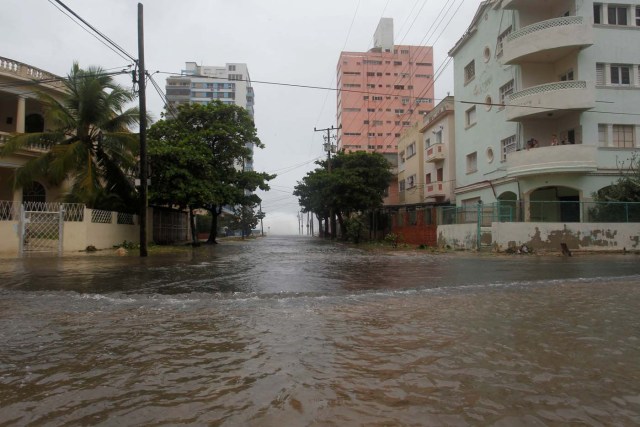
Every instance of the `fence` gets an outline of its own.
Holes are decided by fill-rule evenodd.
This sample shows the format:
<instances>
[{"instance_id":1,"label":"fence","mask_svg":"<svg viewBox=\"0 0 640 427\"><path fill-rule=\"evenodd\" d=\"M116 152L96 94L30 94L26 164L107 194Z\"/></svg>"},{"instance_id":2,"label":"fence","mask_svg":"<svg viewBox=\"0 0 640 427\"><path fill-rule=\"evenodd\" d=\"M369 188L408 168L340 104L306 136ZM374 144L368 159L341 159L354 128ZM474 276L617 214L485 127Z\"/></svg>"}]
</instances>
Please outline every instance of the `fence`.
<instances>
[{"instance_id":1,"label":"fence","mask_svg":"<svg viewBox=\"0 0 640 427\"><path fill-rule=\"evenodd\" d=\"M79 251L91 246L101 249L109 248L124 241L135 242L139 241L139 231L135 215L124 213L88 209L82 204L31 202L0 201L0 236L0 253L13 254L36 251ZM24 215L21 218L21 209Z\"/></svg>"},{"instance_id":2,"label":"fence","mask_svg":"<svg viewBox=\"0 0 640 427\"><path fill-rule=\"evenodd\" d=\"M640 222L640 202L590 202L568 201L508 201L489 204L483 204L465 207L443 207L440 225L447 225L479 223L483 226L488 227L494 222L571 222L594 223L629 223Z\"/></svg>"}]
</instances>

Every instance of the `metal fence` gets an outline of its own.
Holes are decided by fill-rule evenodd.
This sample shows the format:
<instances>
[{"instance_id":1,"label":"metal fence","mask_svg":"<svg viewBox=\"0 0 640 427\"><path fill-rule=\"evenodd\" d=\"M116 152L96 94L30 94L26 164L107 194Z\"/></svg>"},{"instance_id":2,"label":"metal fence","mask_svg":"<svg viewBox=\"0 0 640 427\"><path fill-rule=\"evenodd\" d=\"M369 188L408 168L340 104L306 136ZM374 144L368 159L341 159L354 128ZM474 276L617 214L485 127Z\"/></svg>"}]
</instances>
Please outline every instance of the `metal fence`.
<instances>
[{"instance_id":1,"label":"metal fence","mask_svg":"<svg viewBox=\"0 0 640 427\"><path fill-rule=\"evenodd\" d=\"M33 212L59 212L61 208L63 209L65 222L82 222L84 219L84 211L85 205L76 203L41 202L21 202L0 200L0 221L16 221L20 220L20 209L23 205L24 211Z\"/></svg>"},{"instance_id":2,"label":"metal fence","mask_svg":"<svg viewBox=\"0 0 640 427\"><path fill-rule=\"evenodd\" d=\"M631 223L640 222L640 202L590 202L568 201L539 201L499 202L491 204L481 204L464 207L443 207L440 222L443 225L479 223L483 226L490 226L492 222L567 222L600 223Z\"/></svg>"}]
</instances>

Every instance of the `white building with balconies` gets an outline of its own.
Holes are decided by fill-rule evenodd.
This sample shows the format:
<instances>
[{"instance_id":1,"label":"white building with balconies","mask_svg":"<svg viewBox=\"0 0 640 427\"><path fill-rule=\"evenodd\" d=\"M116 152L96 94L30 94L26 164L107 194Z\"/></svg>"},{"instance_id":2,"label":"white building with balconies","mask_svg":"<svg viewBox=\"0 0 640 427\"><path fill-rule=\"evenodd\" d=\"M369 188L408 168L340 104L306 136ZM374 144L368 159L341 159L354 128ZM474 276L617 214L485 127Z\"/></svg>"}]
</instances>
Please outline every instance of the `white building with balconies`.
<instances>
[{"instance_id":1,"label":"white building with balconies","mask_svg":"<svg viewBox=\"0 0 640 427\"><path fill-rule=\"evenodd\" d=\"M628 162L640 145L640 1L621 0L614 3L605 3L586 0L489 0L482 2L469 28L449 53L453 58L456 102L455 128L456 138L456 201L461 207L500 201L517 206L531 202L583 202L592 200L593 194L615 182L620 175L620 162ZM581 221L579 203L555 203L553 212L544 214L562 222ZM526 220L536 221L532 211L515 209L515 214Z\"/></svg>"}]
</instances>

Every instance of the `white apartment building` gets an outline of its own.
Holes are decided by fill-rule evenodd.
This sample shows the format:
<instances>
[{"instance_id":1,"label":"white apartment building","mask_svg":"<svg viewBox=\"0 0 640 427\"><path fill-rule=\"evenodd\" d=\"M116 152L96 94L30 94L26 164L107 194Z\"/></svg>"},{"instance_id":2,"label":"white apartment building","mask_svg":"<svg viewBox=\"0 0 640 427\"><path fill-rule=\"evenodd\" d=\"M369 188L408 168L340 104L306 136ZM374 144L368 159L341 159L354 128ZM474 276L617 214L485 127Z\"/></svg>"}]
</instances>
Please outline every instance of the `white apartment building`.
<instances>
[{"instance_id":1,"label":"white apartment building","mask_svg":"<svg viewBox=\"0 0 640 427\"><path fill-rule=\"evenodd\" d=\"M449 53L454 61L456 108L455 124L456 140L456 199L459 207L499 201L525 207L517 213L524 220L537 221L536 215L526 208L528 203L536 201L584 202L592 200L593 193L616 182L621 162L628 162L640 143L640 1L620 0L612 4L587 0L488 0L482 2L469 28ZM544 217L564 222L581 221L579 203L555 204L554 212L546 212Z\"/></svg>"},{"instance_id":2,"label":"white apartment building","mask_svg":"<svg viewBox=\"0 0 640 427\"><path fill-rule=\"evenodd\" d=\"M247 65L243 63L228 63L224 66L200 66L193 62L186 62L185 69L181 71L181 75L171 76L166 80L166 97L170 107L175 107L181 104L191 104L196 103L207 104L213 100L218 100L225 104L241 106L247 110L252 118L254 117L254 94ZM253 162L249 161L243 166L249 170L253 170ZM251 148L253 152L253 145L248 144Z\"/></svg>"}]
</instances>

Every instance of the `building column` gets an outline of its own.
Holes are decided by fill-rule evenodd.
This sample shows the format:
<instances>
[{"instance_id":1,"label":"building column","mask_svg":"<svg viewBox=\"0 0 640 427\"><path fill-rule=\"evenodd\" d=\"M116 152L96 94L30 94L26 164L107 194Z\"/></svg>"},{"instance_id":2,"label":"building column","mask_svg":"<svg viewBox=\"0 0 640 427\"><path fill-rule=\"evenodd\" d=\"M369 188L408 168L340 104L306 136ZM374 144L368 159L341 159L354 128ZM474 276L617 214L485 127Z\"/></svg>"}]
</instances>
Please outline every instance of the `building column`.
<instances>
[{"instance_id":1,"label":"building column","mask_svg":"<svg viewBox=\"0 0 640 427\"><path fill-rule=\"evenodd\" d=\"M22 96L18 96L17 108L16 117L16 132L21 133L25 133L25 127L26 105L26 98Z\"/></svg>"}]
</instances>

